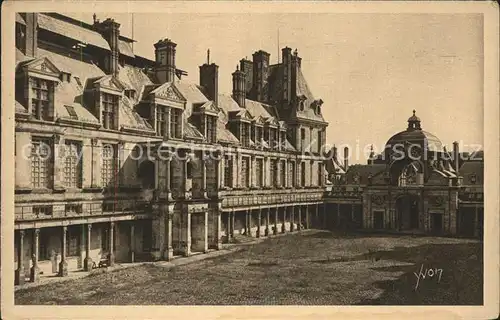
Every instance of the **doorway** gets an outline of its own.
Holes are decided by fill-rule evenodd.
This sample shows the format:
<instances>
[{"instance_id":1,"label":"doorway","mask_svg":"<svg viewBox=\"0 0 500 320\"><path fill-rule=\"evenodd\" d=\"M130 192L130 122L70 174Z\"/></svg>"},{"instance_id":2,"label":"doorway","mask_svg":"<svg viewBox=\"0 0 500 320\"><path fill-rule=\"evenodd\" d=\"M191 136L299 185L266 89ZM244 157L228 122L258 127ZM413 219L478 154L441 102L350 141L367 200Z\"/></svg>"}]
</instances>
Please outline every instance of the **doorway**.
<instances>
[{"instance_id":1,"label":"doorway","mask_svg":"<svg viewBox=\"0 0 500 320\"><path fill-rule=\"evenodd\" d=\"M439 234L442 233L443 229L443 215L440 213L431 213L431 232L435 234Z\"/></svg>"},{"instance_id":2,"label":"doorway","mask_svg":"<svg viewBox=\"0 0 500 320\"><path fill-rule=\"evenodd\" d=\"M380 210L378 211L374 211L374 229L383 229L384 227L384 211L380 211Z\"/></svg>"},{"instance_id":3,"label":"doorway","mask_svg":"<svg viewBox=\"0 0 500 320\"><path fill-rule=\"evenodd\" d=\"M417 195L405 195L400 197L396 201L398 224L399 230L413 230L419 228L419 221L420 209L419 211L420 201Z\"/></svg>"}]
</instances>

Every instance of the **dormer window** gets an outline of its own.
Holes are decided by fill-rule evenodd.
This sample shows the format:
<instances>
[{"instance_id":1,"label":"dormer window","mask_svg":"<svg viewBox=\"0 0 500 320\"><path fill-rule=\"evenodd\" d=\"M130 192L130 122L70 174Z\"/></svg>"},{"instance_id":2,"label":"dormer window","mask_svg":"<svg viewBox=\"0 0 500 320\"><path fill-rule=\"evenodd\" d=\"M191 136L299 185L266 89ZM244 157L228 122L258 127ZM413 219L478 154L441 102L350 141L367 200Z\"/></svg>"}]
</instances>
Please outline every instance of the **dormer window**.
<instances>
[{"instance_id":1,"label":"dormer window","mask_svg":"<svg viewBox=\"0 0 500 320\"><path fill-rule=\"evenodd\" d=\"M102 124L105 129L117 130L118 125L117 125L119 98L120 96L103 92L101 93L102 105Z\"/></svg>"},{"instance_id":2,"label":"dormer window","mask_svg":"<svg viewBox=\"0 0 500 320\"><path fill-rule=\"evenodd\" d=\"M243 146L249 146L250 144L250 124L245 122L241 122L240 125L240 141Z\"/></svg>"},{"instance_id":3,"label":"dormer window","mask_svg":"<svg viewBox=\"0 0 500 320\"><path fill-rule=\"evenodd\" d=\"M135 99L135 93L136 93L134 89L126 89L125 92L126 97L130 99Z\"/></svg>"},{"instance_id":4,"label":"dormer window","mask_svg":"<svg viewBox=\"0 0 500 320\"><path fill-rule=\"evenodd\" d=\"M215 143L217 138L216 137L216 124L217 118L214 116L206 115L205 120L206 124L205 125L206 131L205 136L208 143Z\"/></svg>"},{"instance_id":5,"label":"dormer window","mask_svg":"<svg viewBox=\"0 0 500 320\"><path fill-rule=\"evenodd\" d=\"M30 77L31 97L31 111L34 117L39 120L50 120L51 109L53 109L54 83L48 80L38 78Z\"/></svg>"},{"instance_id":6,"label":"dormer window","mask_svg":"<svg viewBox=\"0 0 500 320\"><path fill-rule=\"evenodd\" d=\"M180 139L182 138L182 110L180 109L175 108L171 108L170 123L170 136L171 138Z\"/></svg>"},{"instance_id":7,"label":"dormer window","mask_svg":"<svg viewBox=\"0 0 500 320\"><path fill-rule=\"evenodd\" d=\"M156 108L156 132L158 136L162 136L163 137L166 135L167 131L167 107L159 105L157 105Z\"/></svg>"}]
</instances>

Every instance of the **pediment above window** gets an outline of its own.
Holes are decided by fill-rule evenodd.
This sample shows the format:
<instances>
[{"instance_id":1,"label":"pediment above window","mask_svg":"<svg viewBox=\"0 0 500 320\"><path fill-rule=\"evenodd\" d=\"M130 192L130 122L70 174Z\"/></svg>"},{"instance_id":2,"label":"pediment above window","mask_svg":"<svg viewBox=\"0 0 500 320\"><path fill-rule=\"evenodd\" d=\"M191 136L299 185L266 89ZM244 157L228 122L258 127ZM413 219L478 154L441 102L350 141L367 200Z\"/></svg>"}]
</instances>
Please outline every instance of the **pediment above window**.
<instances>
[{"instance_id":1,"label":"pediment above window","mask_svg":"<svg viewBox=\"0 0 500 320\"><path fill-rule=\"evenodd\" d=\"M166 83L150 92L155 98L155 99L159 99L172 101L182 103L184 103L186 100L182 95L175 87L172 83Z\"/></svg>"},{"instance_id":2,"label":"pediment above window","mask_svg":"<svg viewBox=\"0 0 500 320\"><path fill-rule=\"evenodd\" d=\"M40 78L57 82L60 82L60 76L61 72L59 68L46 57L41 57L27 62L20 67L31 76L34 76Z\"/></svg>"},{"instance_id":3,"label":"pediment above window","mask_svg":"<svg viewBox=\"0 0 500 320\"><path fill-rule=\"evenodd\" d=\"M196 105L194 107L194 113L208 114L211 115L216 116L218 115L220 110L215 105L213 101L212 101L205 102L207 103Z\"/></svg>"},{"instance_id":4,"label":"pediment above window","mask_svg":"<svg viewBox=\"0 0 500 320\"><path fill-rule=\"evenodd\" d=\"M245 109L242 110L234 111L229 112L229 117L230 121L235 121L237 120L246 122L250 122L254 119L249 112Z\"/></svg>"},{"instance_id":5,"label":"pediment above window","mask_svg":"<svg viewBox=\"0 0 500 320\"><path fill-rule=\"evenodd\" d=\"M270 117L266 119L266 125L272 127L277 127L275 128L279 127L279 123L275 118L271 117Z\"/></svg>"},{"instance_id":6,"label":"pediment above window","mask_svg":"<svg viewBox=\"0 0 500 320\"><path fill-rule=\"evenodd\" d=\"M257 116L254 120L254 124L260 126L264 126L266 122L265 118L264 118L261 116Z\"/></svg>"},{"instance_id":7,"label":"pediment above window","mask_svg":"<svg viewBox=\"0 0 500 320\"><path fill-rule=\"evenodd\" d=\"M126 86L122 83L118 79L111 75L106 75L94 81L94 86L98 86L100 90L104 89L103 91L109 90L115 92L115 93L119 93L123 92L126 88Z\"/></svg>"}]
</instances>

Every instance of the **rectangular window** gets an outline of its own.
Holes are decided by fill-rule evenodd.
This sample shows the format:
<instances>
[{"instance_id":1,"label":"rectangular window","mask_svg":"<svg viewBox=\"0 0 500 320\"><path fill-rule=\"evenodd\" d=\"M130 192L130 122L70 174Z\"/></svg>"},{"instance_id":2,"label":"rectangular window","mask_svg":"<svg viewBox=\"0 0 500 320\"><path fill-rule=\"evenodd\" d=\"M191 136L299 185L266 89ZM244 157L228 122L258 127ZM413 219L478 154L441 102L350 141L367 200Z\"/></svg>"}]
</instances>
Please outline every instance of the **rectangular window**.
<instances>
[{"instance_id":1,"label":"rectangular window","mask_svg":"<svg viewBox=\"0 0 500 320\"><path fill-rule=\"evenodd\" d=\"M290 186L296 186L296 166L295 162L290 162L290 169L291 179L289 183Z\"/></svg>"},{"instance_id":2,"label":"rectangular window","mask_svg":"<svg viewBox=\"0 0 500 320\"><path fill-rule=\"evenodd\" d=\"M78 117L76 112L73 106L68 106L66 105L65 107L71 119L78 120Z\"/></svg>"},{"instance_id":3,"label":"rectangular window","mask_svg":"<svg viewBox=\"0 0 500 320\"><path fill-rule=\"evenodd\" d=\"M261 143L262 141L262 129L261 127L257 127L255 128L256 136L256 142Z\"/></svg>"},{"instance_id":4,"label":"rectangular window","mask_svg":"<svg viewBox=\"0 0 500 320\"><path fill-rule=\"evenodd\" d=\"M249 187L249 158L247 157L243 157L242 160L241 172L240 178L241 176L241 186L244 187Z\"/></svg>"},{"instance_id":5,"label":"rectangular window","mask_svg":"<svg viewBox=\"0 0 500 320\"><path fill-rule=\"evenodd\" d=\"M215 143L216 141L216 133L215 129L216 123L216 117L212 116L206 116L206 138L208 143Z\"/></svg>"},{"instance_id":6,"label":"rectangular window","mask_svg":"<svg viewBox=\"0 0 500 320\"><path fill-rule=\"evenodd\" d=\"M166 114L166 107L161 106L157 106L156 109L156 132L158 136L165 136L167 122L166 124L167 119Z\"/></svg>"},{"instance_id":7,"label":"rectangular window","mask_svg":"<svg viewBox=\"0 0 500 320\"><path fill-rule=\"evenodd\" d=\"M300 171L301 175L301 186L304 187L306 183L306 166L305 162L301 162L301 167Z\"/></svg>"},{"instance_id":8,"label":"rectangular window","mask_svg":"<svg viewBox=\"0 0 500 320\"><path fill-rule=\"evenodd\" d=\"M102 116L103 126L105 129L109 129L116 130L117 128L115 124L115 120L117 116L119 96L102 92Z\"/></svg>"},{"instance_id":9,"label":"rectangular window","mask_svg":"<svg viewBox=\"0 0 500 320\"><path fill-rule=\"evenodd\" d=\"M31 102L32 108L32 112L36 119L43 120L48 120L49 113L50 95L53 86L52 82L47 80L35 78L30 78L31 87L32 95Z\"/></svg>"},{"instance_id":10,"label":"rectangular window","mask_svg":"<svg viewBox=\"0 0 500 320\"><path fill-rule=\"evenodd\" d=\"M31 168L32 188L51 188L53 163L52 158L52 150L50 141L47 139L33 139L32 143L31 160Z\"/></svg>"},{"instance_id":11,"label":"rectangular window","mask_svg":"<svg viewBox=\"0 0 500 320\"><path fill-rule=\"evenodd\" d=\"M271 186L276 187L277 185L277 160L273 159L272 159L270 163L270 180Z\"/></svg>"},{"instance_id":12,"label":"rectangular window","mask_svg":"<svg viewBox=\"0 0 500 320\"><path fill-rule=\"evenodd\" d=\"M117 183L118 172L117 169L117 145L107 144L109 145L103 145L102 152L102 160L101 175L102 187L109 187Z\"/></svg>"},{"instance_id":13,"label":"rectangular window","mask_svg":"<svg viewBox=\"0 0 500 320\"><path fill-rule=\"evenodd\" d=\"M260 187L262 186L262 182L263 164L263 159L256 159L256 174L255 172L256 178L256 184L255 182L256 187Z\"/></svg>"},{"instance_id":14,"label":"rectangular window","mask_svg":"<svg viewBox=\"0 0 500 320\"><path fill-rule=\"evenodd\" d=\"M171 108L170 124L171 136L172 138L176 138L178 139L182 138L182 134L181 130L182 124L181 125L182 117L182 110Z\"/></svg>"},{"instance_id":15,"label":"rectangular window","mask_svg":"<svg viewBox=\"0 0 500 320\"><path fill-rule=\"evenodd\" d=\"M249 124L245 123L241 123L241 136L240 141L243 146L249 146L250 142L249 131Z\"/></svg>"},{"instance_id":16,"label":"rectangular window","mask_svg":"<svg viewBox=\"0 0 500 320\"><path fill-rule=\"evenodd\" d=\"M42 218L45 216L52 216L53 212L53 210L52 206L42 205L44 206L33 206L32 210L34 215L38 218Z\"/></svg>"},{"instance_id":17,"label":"rectangular window","mask_svg":"<svg viewBox=\"0 0 500 320\"><path fill-rule=\"evenodd\" d=\"M231 156L225 155L224 158L225 165L224 168L224 186L231 187L232 187L233 175L233 161Z\"/></svg>"},{"instance_id":18,"label":"rectangular window","mask_svg":"<svg viewBox=\"0 0 500 320\"><path fill-rule=\"evenodd\" d=\"M323 169L323 165L324 164L320 163L318 165L318 184L319 186L323 186L324 178Z\"/></svg>"},{"instance_id":19,"label":"rectangular window","mask_svg":"<svg viewBox=\"0 0 500 320\"><path fill-rule=\"evenodd\" d=\"M81 143L72 141L66 141L65 144L64 167L64 178L65 186L69 188L81 188L81 177L82 171L81 158L79 158L81 151Z\"/></svg>"},{"instance_id":20,"label":"rectangular window","mask_svg":"<svg viewBox=\"0 0 500 320\"><path fill-rule=\"evenodd\" d=\"M65 205L65 209L66 215L82 214L82 204L67 204Z\"/></svg>"},{"instance_id":21,"label":"rectangular window","mask_svg":"<svg viewBox=\"0 0 500 320\"><path fill-rule=\"evenodd\" d=\"M286 174L286 161L284 160L282 161L281 162L281 166L280 177L281 175L280 181L280 185L283 187L285 187Z\"/></svg>"},{"instance_id":22,"label":"rectangular window","mask_svg":"<svg viewBox=\"0 0 500 320\"><path fill-rule=\"evenodd\" d=\"M272 150L273 149L276 147L275 142L275 129L271 129L270 127L269 132L269 146Z\"/></svg>"},{"instance_id":23,"label":"rectangular window","mask_svg":"<svg viewBox=\"0 0 500 320\"><path fill-rule=\"evenodd\" d=\"M315 177L313 177L313 173L314 171L313 169L314 163L312 160L310 163L310 169L309 173L310 171L309 177L310 175L310 185L316 185L313 180Z\"/></svg>"},{"instance_id":24,"label":"rectangular window","mask_svg":"<svg viewBox=\"0 0 500 320\"><path fill-rule=\"evenodd\" d=\"M317 148L317 152L320 153L323 146L323 140L322 142L323 134L323 133L320 129L317 133L317 143L318 147Z\"/></svg>"}]
</instances>

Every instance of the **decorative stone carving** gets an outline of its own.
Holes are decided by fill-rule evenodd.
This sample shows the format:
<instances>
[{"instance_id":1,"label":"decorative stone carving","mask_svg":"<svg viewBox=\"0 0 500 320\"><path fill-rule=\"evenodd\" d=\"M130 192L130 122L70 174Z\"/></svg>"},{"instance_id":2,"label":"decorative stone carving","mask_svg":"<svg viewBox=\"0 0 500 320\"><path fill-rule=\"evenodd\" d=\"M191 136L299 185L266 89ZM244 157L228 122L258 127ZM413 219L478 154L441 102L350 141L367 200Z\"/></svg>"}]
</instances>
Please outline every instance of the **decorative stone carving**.
<instances>
[{"instance_id":1,"label":"decorative stone carving","mask_svg":"<svg viewBox=\"0 0 500 320\"><path fill-rule=\"evenodd\" d=\"M372 202L378 205L382 205L384 202L384 198L378 195L372 195Z\"/></svg>"},{"instance_id":2,"label":"decorative stone carving","mask_svg":"<svg viewBox=\"0 0 500 320\"><path fill-rule=\"evenodd\" d=\"M166 89L162 91L157 94L159 97L177 101L182 101L182 99L175 91L172 87L167 87Z\"/></svg>"}]
</instances>

